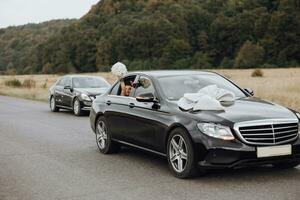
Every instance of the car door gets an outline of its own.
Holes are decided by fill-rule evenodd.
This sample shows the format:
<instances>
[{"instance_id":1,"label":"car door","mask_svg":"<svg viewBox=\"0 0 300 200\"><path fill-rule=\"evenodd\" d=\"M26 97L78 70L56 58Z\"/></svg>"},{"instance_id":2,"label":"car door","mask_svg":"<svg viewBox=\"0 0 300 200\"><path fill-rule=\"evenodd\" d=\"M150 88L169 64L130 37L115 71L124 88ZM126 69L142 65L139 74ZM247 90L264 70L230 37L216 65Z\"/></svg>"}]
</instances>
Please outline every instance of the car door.
<instances>
[{"instance_id":1,"label":"car door","mask_svg":"<svg viewBox=\"0 0 300 200\"><path fill-rule=\"evenodd\" d=\"M133 92L133 98L130 98L129 107L129 112L127 116L127 133L130 141L135 144L143 147L159 151L161 151L161 141L157 141L158 137L159 138L157 134L164 134L168 127L161 122L166 120L167 114L161 110L160 105L155 88L150 78L145 76L140 76ZM141 102L136 100L136 96L137 97L147 98L152 96L157 102ZM144 85L139 84L143 83Z\"/></svg>"},{"instance_id":2,"label":"car door","mask_svg":"<svg viewBox=\"0 0 300 200\"><path fill-rule=\"evenodd\" d=\"M64 86L66 79L66 77L62 77L55 86L54 89L54 94L56 105L63 106L63 94Z\"/></svg>"},{"instance_id":3,"label":"car door","mask_svg":"<svg viewBox=\"0 0 300 200\"><path fill-rule=\"evenodd\" d=\"M124 141L128 142L128 136L127 138L128 132L128 123L127 114L129 111L129 106L130 97L127 97L118 95L120 92L120 82L118 82L113 88L110 93L107 97L105 101L106 105L106 109L104 115L107 121L108 125L108 127L112 135L113 139Z\"/></svg>"},{"instance_id":4,"label":"car door","mask_svg":"<svg viewBox=\"0 0 300 200\"><path fill-rule=\"evenodd\" d=\"M63 106L70 107L72 107L73 95L72 78L70 77L66 77L66 79L64 83L64 88L62 93L63 95ZM66 88L67 87L69 88Z\"/></svg>"}]
</instances>

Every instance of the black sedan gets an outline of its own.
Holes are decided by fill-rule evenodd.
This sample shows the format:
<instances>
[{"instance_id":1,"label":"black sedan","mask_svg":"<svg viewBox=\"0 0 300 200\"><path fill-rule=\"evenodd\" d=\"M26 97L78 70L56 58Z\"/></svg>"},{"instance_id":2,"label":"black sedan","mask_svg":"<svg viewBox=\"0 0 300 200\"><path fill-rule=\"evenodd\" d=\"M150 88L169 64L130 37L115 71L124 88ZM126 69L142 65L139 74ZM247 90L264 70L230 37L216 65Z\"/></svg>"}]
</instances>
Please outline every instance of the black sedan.
<instances>
[{"instance_id":1,"label":"black sedan","mask_svg":"<svg viewBox=\"0 0 300 200\"><path fill-rule=\"evenodd\" d=\"M150 72L129 73L124 79L125 84L132 87L130 96L120 96L121 92L120 82L116 82L105 94L99 97L93 102L90 114L91 127L95 133L97 145L100 151L105 154L116 152L120 149L120 145L127 145L167 157L170 169L176 177L183 178L192 176L196 173L203 173L209 169L236 168L245 167L253 165L272 165L279 168L289 168L296 167L300 162L299 113L273 103L253 97L250 90L242 89L223 76L211 72L189 71L154 71ZM233 104L227 105L224 111L203 111L183 110L179 108L177 102L186 93L195 93L207 85L216 85L221 88L234 92L236 98Z\"/></svg>"},{"instance_id":2,"label":"black sedan","mask_svg":"<svg viewBox=\"0 0 300 200\"><path fill-rule=\"evenodd\" d=\"M50 107L51 111L58 112L60 108L66 109L73 110L74 114L78 116L82 115L84 111L89 111L93 101L96 97L96 96L100 95L104 93L109 89L110 85L106 80L100 77L90 76L72 75L68 75L60 78L50 89L49 99Z\"/></svg>"}]
</instances>

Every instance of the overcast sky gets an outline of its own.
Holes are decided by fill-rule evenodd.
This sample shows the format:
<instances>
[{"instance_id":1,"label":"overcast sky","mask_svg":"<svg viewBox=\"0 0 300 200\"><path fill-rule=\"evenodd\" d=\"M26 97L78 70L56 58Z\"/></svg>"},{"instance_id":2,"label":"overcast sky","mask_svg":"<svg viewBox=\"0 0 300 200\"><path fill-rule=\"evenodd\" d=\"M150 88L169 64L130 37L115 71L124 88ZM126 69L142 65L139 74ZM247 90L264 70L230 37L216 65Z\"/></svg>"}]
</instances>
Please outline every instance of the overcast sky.
<instances>
[{"instance_id":1,"label":"overcast sky","mask_svg":"<svg viewBox=\"0 0 300 200\"><path fill-rule=\"evenodd\" d=\"M92 5L96 4L100 0L0 0L0 28L15 25L21 25L29 23L37 23L47 21L54 19L79 18L88 12Z\"/></svg>"}]
</instances>

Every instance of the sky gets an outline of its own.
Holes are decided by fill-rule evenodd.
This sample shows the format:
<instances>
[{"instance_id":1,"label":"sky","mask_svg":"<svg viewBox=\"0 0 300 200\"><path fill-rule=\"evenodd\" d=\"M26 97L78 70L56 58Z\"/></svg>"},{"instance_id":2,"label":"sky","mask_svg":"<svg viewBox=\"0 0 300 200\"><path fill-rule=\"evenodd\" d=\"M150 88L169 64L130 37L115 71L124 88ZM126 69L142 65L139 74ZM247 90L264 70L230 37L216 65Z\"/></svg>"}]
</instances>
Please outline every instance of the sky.
<instances>
[{"instance_id":1,"label":"sky","mask_svg":"<svg viewBox=\"0 0 300 200\"><path fill-rule=\"evenodd\" d=\"M0 0L0 28L4 28L10 26L21 25L29 23L38 23L54 19L79 18L81 17L89 11L92 5L96 4L100 0Z\"/></svg>"}]
</instances>

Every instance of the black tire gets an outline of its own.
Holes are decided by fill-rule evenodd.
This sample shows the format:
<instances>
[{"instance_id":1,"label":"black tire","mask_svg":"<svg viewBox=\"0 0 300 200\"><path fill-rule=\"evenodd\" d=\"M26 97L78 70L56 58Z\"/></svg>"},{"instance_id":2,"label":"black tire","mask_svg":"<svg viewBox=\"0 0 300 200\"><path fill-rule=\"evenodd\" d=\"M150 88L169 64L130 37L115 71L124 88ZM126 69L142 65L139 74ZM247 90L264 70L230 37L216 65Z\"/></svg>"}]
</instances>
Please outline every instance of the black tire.
<instances>
[{"instance_id":1,"label":"black tire","mask_svg":"<svg viewBox=\"0 0 300 200\"><path fill-rule=\"evenodd\" d=\"M52 112L58 112L59 110L60 109L56 106L55 97L53 96L50 97L49 105Z\"/></svg>"},{"instance_id":2,"label":"black tire","mask_svg":"<svg viewBox=\"0 0 300 200\"><path fill-rule=\"evenodd\" d=\"M172 173L175 177L183 179L186 178L191 178L197 175L198 175L199 171L197 169L195 161L194 149L190 138L187 134L186 131L180 128L176 128L170 133L167 144L167 156L169 167ZM176 143L177 143L179 150L174 149L174 143L172 142L173 138ZM181 147L179 147L180 141L178 140L183 140ZM181 163L181 172L179 168L180 165L179 163ZM183 158L186 156L186 159ZM173 158L177 157L177 159ZM181 162L179 161L181 158Z\"/></svg>"},{"instance_id":3,"label":"black tire","mask_svg":"<svg viewBox=\"0 0 300 200\"><path fill-rule=\"evenodd\" d=\"M78 116L82 116L83 115L83 111L81 105L81 103L78 98L75 98L73 102L73 109L74 115Z\"/></svg>"},{"instance_id":4,"label":"black tire","mask_svg":"<svg viewBox=\"0 0 300 200\"><path fill-rule=\"evenodd\" d=\"M109 154L116 153L120 151L120 144L117 143L112 141L110 132L108 128L106 119L102 116L100 116L97 121L96 124L95 134L96 136L96 143L100 152L104 154ZM105 141L101 143L105 145L101 145L100 138L99 138L101 134L100 128L105 131L106 137ZM103 126L104 124L104 128Z\"/></svg>"},{"instance_id":5,"label":"black tire","mask_svg":"<svg viewBox=\"0 0 300 200\"><path fill-rule=\"evenodd\" d=\"M299 161L295 162L291 162L277 163L273 164L274 167L280 169L289 169L297 167L300 163Z\"/></svg>"}]
</instances>

